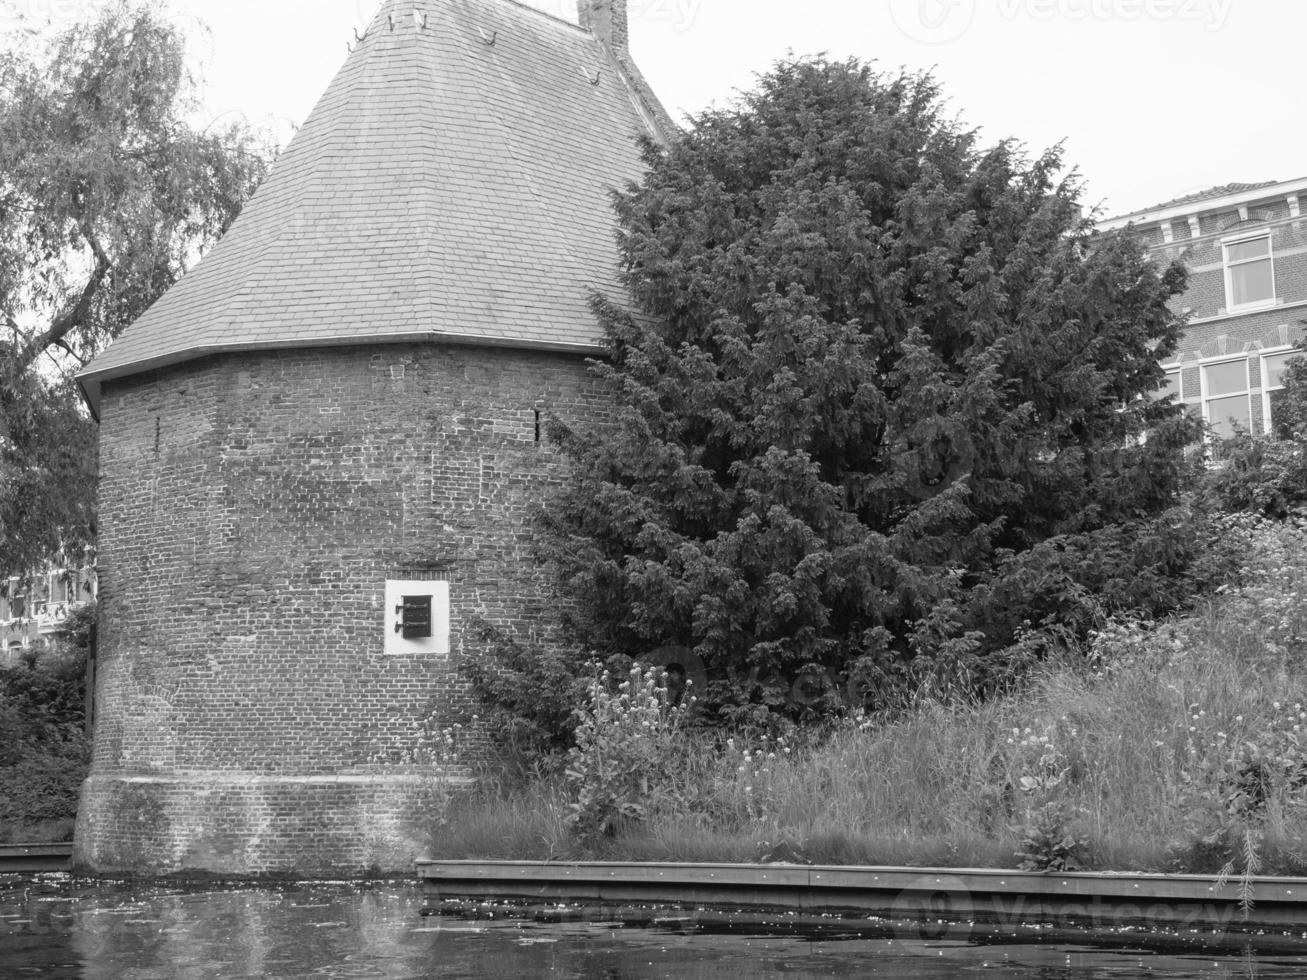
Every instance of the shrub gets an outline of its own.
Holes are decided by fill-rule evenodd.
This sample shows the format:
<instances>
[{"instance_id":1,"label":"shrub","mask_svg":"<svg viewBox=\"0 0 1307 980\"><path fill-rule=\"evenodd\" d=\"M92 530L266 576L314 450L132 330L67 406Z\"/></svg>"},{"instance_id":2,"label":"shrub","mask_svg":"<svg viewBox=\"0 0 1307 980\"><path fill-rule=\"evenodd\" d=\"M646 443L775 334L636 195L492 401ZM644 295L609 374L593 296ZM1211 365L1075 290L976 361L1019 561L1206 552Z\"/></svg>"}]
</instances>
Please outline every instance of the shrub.
<instances>
[{"instance_id":1,"label":"shrub","mask_svg":"<svg viewBox=\"0 0 1307 980\"><path fill-rule=\"evenodd\" d=\"M60 635L54 650L36 659L0 673L0 838L48 839L65 837L71 830L71 820L76 815L78 793L89 763L89 747L84 732L85 710L84 689L87 647L78 643L76 622ZM79 618L79 623L93 622L93 612Z\"/></svg>"},{"instance_id":2,"label":"shrub","mask_svg":"<svg viewBox=\"0 0 1307 980\"><path fill-rule=\"evenodd\" d=\"M76 816L79 792L89 764L89 745L84 737L76 735L64 741L25 746L24 751L7 765L0 763L0 842L7 840L37 841L45 839L64 839L71 836L72 820Z\"/></svg>"},{"instance_id":3,"label":"shrub","mask_svg":"<svg viewBox=\"0 0 1307 980\"><path fill-rule=\"evenodd\" d=\"M1275 439L1288 440L1307 433L1307 358L1295 357L1288 360L1281 376L1282 388L1270 394ZM1307 344L1299 344L1299 350L1307 350Z\"/></svg>"},{"instance_id":4,"label":"shrub","mask_svg":"<svg viewBox=\"0 0 1307 980\"><path fill-rule=\"evenodd\" d=\"M1223 464L1210 470L1200 483L1200 497L1209 508L1229 512L1248 512L1274 519L1283 519L1307 507L1307 430L1300 430L1286 439L1270 439L1241 434L1222 442L1219 453Z\"/></svg>"},{"instance_id":5,"label":"shrub","mask_svg":"<svg viewBox=\"0 0 1307 980\"><path fill-rule=\"evenodd\" d=\"M85 719L85 700L84 691L86 666L85 651L61 646L33 663L20 665L7 671L0 671L0 703L8 704L22 718L27 739L60 738L67 731L81 729Z\"/></svg>"},{"instance_id":6,"label":"shrub","mask_svg":"<svg viewBox=\"0 0 1307 980\"><path fill-rule=\"evenodd\" d=\"M575 746L568 751L566 775L575 793L570 823L577 835L585 841L612 836L625 824L642 822L657 811L677 808L671 793L685 748L681 740L683 710L668 703L665 673L635 667L614 689L607 671L592 679L586 705L576 711Z\"/></svg>"},{"instance_id":7,"label":"shrub","mask_svg":"<svg viewBox=\"0 0 1307 980\"><path fill-rule=\"evenodd\" d=\"M543 643L524 643L481 621L478 634L484 645L476 656L461 656L456 667L469 682L478 703L478 728L486 733L501 752L514 759L541 759L564 752L572 743L576 707L583 702L587 685L575 656ZM466 725L471 717L459 719Z\"/></svg>"}]
</instances>

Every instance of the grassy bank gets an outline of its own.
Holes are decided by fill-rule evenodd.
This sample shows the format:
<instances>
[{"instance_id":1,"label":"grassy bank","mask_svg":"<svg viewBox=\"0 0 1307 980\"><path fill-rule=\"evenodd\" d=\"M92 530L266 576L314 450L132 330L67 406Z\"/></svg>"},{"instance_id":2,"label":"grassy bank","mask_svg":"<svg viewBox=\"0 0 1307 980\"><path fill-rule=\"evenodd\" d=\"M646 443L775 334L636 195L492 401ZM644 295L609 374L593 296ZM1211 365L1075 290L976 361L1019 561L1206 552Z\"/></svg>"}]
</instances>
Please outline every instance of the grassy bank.
<instances>
[{"instance_id":1,"label":"grassy bank","mask_svg":"<svg viewBox=\"0 0 1307 980\"><path fill-rule=\"evenodd\" d=\"M687 860L805 859L821 863L1062 868L1215 872L1307 873L1307 547L1307 532L1292 523L1231 528L1247 538L1239 581L1182 617L1155 624L1112 624L1088 647L1040 670L1019 692L981 704L944 705L927 701L894 721L851 718L824 729L747 742L698 729L652 724L618 713L598 725L634 728L594 745L620 761L602 779L636 778L640 790L629 814L602 832L578 833L576 802L584 780L558 771L484 782L480 790L453 803L433 835L433 858Z\"/></svg>"}]
</instances>

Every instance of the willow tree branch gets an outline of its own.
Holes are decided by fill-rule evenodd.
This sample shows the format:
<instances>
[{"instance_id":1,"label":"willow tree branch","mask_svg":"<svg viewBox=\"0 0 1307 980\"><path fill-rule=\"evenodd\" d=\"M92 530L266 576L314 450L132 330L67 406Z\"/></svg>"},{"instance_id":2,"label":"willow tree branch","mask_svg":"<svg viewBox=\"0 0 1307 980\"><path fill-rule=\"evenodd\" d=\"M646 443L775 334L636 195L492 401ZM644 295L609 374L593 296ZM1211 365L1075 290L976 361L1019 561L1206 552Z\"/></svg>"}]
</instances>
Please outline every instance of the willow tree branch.
<instances>
[{"instance_id":1,"label":"willow tree branch","mask_svg":"<svg viewBox=\"0 0 1307 980\"><path fill-rule=\"evenodd\" d=\"M67 349L65 337L75 329L86 324L95 296L107 277L112 265L110 258L94 234L88 222L83 221L81 230L96 259L95 267L76 302L70 309L56 317L47 329L35 337L23 349L17 360L19 370L25 370L49 347L62 344Z\"/></svg>"}]
</instances>

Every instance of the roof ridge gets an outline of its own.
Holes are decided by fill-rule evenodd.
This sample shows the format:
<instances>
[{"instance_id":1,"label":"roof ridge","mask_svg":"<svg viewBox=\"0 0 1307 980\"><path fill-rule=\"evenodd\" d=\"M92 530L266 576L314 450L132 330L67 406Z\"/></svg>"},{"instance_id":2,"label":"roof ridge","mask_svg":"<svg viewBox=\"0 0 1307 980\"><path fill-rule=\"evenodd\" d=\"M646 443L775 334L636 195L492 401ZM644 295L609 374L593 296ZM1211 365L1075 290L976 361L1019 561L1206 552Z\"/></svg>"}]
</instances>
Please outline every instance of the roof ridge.
<instances>
[{"instance_id":1,"label":"roof ridge","mask_svg":"<svg viewBox=\"0 0 1307 980\"><path fill-rule=\"evenodd\" d=\"M532 5L521 0L481 0L492 5L497 4L514 7L532 14L537 14L550 21L584 35L594 36L589 30L563 16ZM402 0L379 0L376 13L368 21L369 26L367 34L371 34L371 27L377 23L382 12L389 6L400 3ZM419 10L422 3L438 6L447 0L412 0L413 10Z\"/></svg>"},{"instance_id":2,"label":"roof ridge","mask_svg":"<svg viewBox=\"0 0 1307 980\"><path fill-rule=\"evenodd\" d=\"M1217 185L1124 213L1121 217L1145 214L1188 204L1196 204L1226 196L1272 187L1281 182L1276 180L1270 180L1259 182L1231 182Z\"/></svg>"}]
</instances>

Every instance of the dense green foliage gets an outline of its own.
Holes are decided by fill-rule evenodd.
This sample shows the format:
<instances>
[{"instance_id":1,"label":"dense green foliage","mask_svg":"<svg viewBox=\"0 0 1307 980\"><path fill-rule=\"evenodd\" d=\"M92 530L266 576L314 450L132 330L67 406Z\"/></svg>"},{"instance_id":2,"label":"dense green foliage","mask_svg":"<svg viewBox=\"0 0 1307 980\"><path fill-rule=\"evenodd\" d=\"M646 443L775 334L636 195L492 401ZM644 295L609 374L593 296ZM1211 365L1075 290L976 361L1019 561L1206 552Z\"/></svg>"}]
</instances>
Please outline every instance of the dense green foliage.
<instances>
[{"instance_id":1,"label":"dense green foliage","mask_svg":"<svg viewBox=\"0 0 1307 980\"><path fill-rule=\"evenodd\" d=\"M1210 560L1223 562L1232 582L1185 612L1157 622L1122 620L1099 629L1077 652L1043 662L1016 689L986 700L920 703L892 718L856 714L772 738L750 733L678 731L650 713L650 693L594 690L582 706L590 727L579 754L601 745L603 756L574 775L548 775L524 783L488 780L463 799L432 839L432 855L447 858L654 861L811 861L822 864L1069 868L1079 863L1095 870L1304 874L1307 831L1307 675L1301 670L1307 642L1307 523L1300 519L1277 522L1244 514L1220 517ZM630 813L610 836L579 833L578 815L612 813L616 802Z\"/></svg>"},{"instance_id":2,"label":"dense green foliage","mask_svg":"<svg viewBox=\"0 0 1307 980\"><path fill-rule=\"evenodd\" d=\"M564 773L575 794L570 816L571 829L581 840L595 841L616 835L623 827L640 824L670 803L668 790L676 784L676 774L683 769L684 741L680 738L687 711L670 704L664 675L653 669L633 668L616 685L607 673L596 676L576 712L575 744L568 752Z\"/></svg>"},{"instance_id":3,"label":"dense green foliage","mask_svg":"<svg viewBox=\"0 0 1307 980\"><path fill-rule=\"evenodd\" d=\"M949 118L929 76L877 74L862 64L815 59L779 65L733 109L705 113L667 148L647 147L648 176L616 198L631 311L597 297L610 357L596 369L617 409L613 424L586 433L554 429L572 463L572 482L550 505L577 644L608 657L675 643L693 647L714 680L708 699L729 719L828 713L839 706L885 707L929 682L959 691L995 690L1069 632L1081 634L1111 613L1139 607L1161 612L1182 593L1168 582L1194 558L1168 531L1196 428L1168 401L1151 399L1181 326L1166 304L1185 284L1182 268L1155 269L1128 236L1094 234L1056 149L1030 161L1010 142L987 148Z\"/></svg>"},{"instance_id":4,"label":"dense green foliage","mask_svg":"<svg viewBox=\"0 0 1307 980\"><path fill-rule=\"evenodd\" d=\"M89 742L85 734L85 685L90 624L94 622L95 612L93 604L75 613L59 632L53 649L31 657L12 669L0 670L0 841L15 840L61 839L71 833L80 786L89 764Z\"/></svg>"},{"instance_id":5,"label":"dense green foliage","mask_svg":"<svg viewBox=\"0 0 1307 980\"><path fill-rule=\"evenodd\" d=\"M1200 483L1200 497L1205 507L1216 511L1253 513L1280 521L1307 507L1307 358L1294 357L1288 362L1283 376L1284 388L1271 394L1273 430L1269 437L1242 432L1222 442L1219 447L1220 465L1205 473Z\"/></svg>"},{"instance_id":6,"label":"dense green foliage","mask_svg":"<svg viewBox=\"0 0 1307 980\"><path fill-rule=\"evenodd\" d=\"M0 462L0 576L25 573L56 554L65 543L73 549L94 540L96 467L95 430L67 380L52 380L32 370L18 371L0 338Z\"/></svg>"},{"instance_id":7,"label":"dense green foliage","mask_svg":"<svg viewBox=\"0 0 1307 980\"><path fill-rule=\"evenodd\" d=\"M584 699L587 685L584 673L573 657L553 646L534 642L522 642L483 622L478 626L481 645L475 653L462 656L458 662L458 672L468 680L480 703L477 727L488 733L506 757L525 762L557 756L570 746L575 722L574 710ZM456 715L463 724L473 721L470 716Z\"/></svg>"},{"instance_id":8,"label":"dense green foliage","mask_svg":"<svg viewBox=\"0 0 1307 980\"><path fill-rule=\"evenodd\" d=\"M119 2L107 6L95 21L77 24L57 37L0 51L0 573L24 572L63 546L78 547L94 536L94 466L91 423L82 411L69 376L156 300L230 223L265 172L266 149L241 126L199 130L186 121L195 104L180 31L150 6Z\"/></svg>"},{"instance_id":9,"label":"dense green foliage","mask_svg":"<svg viewBox=\"0 0 1307 980\"><path fill-rule=\"evenodd\" d=\"M1283 388L1271 394L1272 416L1274 428L1273 435L1278 440L1285 441L1293 439L1297 435L1307 435L1307 357L1292 357L1286 365L1282 377ZM1307 352L1307 345L1300 344L1298 349Z\"/></svg>"}]
</instances>

